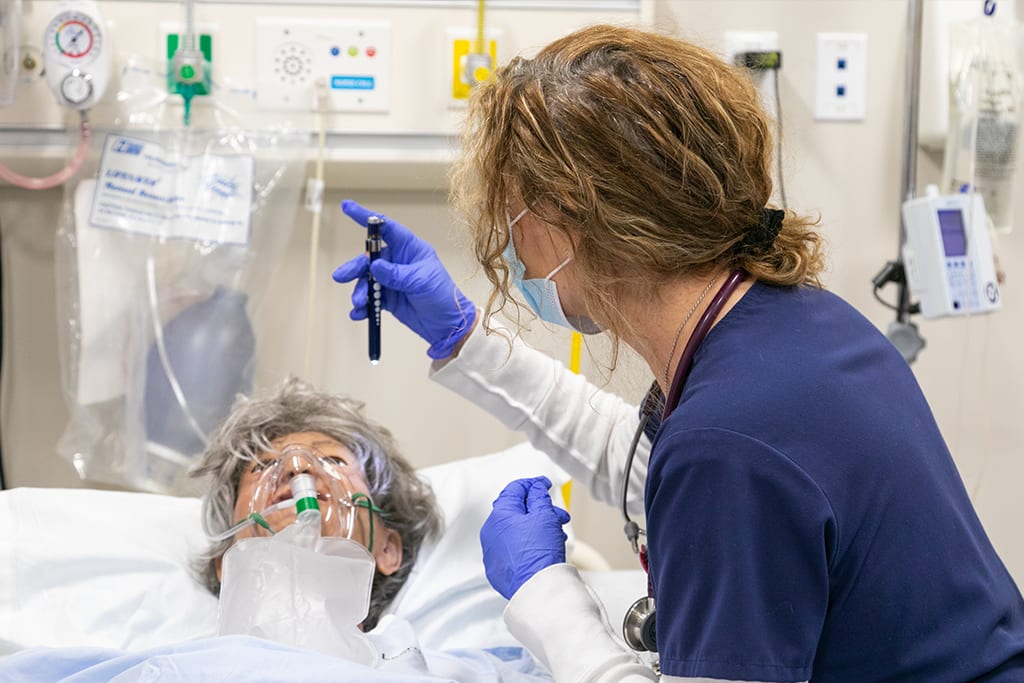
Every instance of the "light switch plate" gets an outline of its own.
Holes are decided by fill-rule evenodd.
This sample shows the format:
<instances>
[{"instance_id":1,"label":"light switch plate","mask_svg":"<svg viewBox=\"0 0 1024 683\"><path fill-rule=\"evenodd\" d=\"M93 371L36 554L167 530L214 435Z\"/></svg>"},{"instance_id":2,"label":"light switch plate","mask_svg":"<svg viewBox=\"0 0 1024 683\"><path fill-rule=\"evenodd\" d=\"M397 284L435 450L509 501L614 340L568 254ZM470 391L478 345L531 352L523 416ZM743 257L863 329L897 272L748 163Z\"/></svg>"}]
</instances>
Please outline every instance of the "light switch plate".
<instances>
[{"instance_id":1,"label":"light switch plate","mask_svg":"<svg viewBox=\"0 0 1024 683\"><path fill-rule=\"evenodd\" d=\"M820 120L852 121L863 120L866 114L867 76L867 33L818 33L817 40L815 119Z\"/></svg>"}]
</instances>

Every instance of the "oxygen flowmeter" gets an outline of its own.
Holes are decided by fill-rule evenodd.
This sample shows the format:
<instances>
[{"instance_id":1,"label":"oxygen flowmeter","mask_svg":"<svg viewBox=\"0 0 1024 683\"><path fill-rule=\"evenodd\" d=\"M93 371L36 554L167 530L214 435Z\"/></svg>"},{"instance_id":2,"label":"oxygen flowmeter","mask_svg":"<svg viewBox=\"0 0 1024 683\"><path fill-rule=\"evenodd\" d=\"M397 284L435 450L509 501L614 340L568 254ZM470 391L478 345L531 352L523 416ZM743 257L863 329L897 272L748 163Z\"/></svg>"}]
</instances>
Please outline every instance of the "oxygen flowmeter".
<instances>
[{"instance_id":1,"label":"oxygen flowmeter","mask_svg":"<svg viewBox=\"0 0 1024 683\"><path fill-rule=\"evenodd\" d=\"M107 48L105 30L96 2L92 1L59 2L57 12L48 24L44 34L44 57L47 82L60 104L78 110L85 110L95 105L102 96L109 82L111 67L110 52Z\"/></svg>"},{"instance_id":2,"label":"oxygen flowmeter","mask_svg":"<svg viewBox=\"0 0 1024 683\"><path fill-rule=\"evenodd\" d=\"M978 193L940 196L935 186L929 186L926 196L905 202L902 209L907 238L901 250L911 295L919 299L922 316L928 318L983 313L998 310L1002 305L992 248L988 230L988 219L982 196Z\"/></svg>"}]
</instances>

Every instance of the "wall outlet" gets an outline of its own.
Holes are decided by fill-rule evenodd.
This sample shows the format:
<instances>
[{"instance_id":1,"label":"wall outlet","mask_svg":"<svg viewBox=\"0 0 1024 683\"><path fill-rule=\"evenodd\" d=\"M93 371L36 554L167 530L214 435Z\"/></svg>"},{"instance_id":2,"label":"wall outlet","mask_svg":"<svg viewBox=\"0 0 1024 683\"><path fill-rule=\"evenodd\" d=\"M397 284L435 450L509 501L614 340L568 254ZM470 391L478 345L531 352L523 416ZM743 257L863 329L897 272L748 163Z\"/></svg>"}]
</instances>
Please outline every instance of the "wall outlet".
<instances>
[{"instance_id":1,"label":"wall outlet","mask_svg":"<svg viewBox=\"0 0 1024 683\"><path fill-rule=\"evenodd\" d=\"M181 94L183 87L191 88L192 96L206 96L210 94L212 88L213 38L211 33L201 33L195 36L195 46L202 55L202 64L189 59L182 63L178 63L175 59L177 52L183 41L183 35L176 32L169 32L165 35L167 63L169 67L167 73L167 86L168 92ZM183 82L189 85L182 86Z\"/></svg>"},{"instance_id":2,"label":"wall outlet","mask_svg":"<svg viewBox=\"0 0 1024 683\"><path fill-rule=\"evenodd\" d=\"M725 36L724 57L729 64L736 64L736 56L744 52L776 51L780 50L778 33L774 31L726 31ZM773 72L769 70L747 70L759 94L763 106L773 117L777 107L777 93L775 92Z\"/></svg>"},{"instance_id":3,"label":"wall outlet","mask_svg":"<svg viewBox=\"0 0 1024 683\"><path fill-rule=\"evenodd\" d=\"M447 32L447 53L446 60L450 65L448 82L449 86L449 107L463 107L472 90L472 85L466 77L466 61L473 49L476 36L475 30L468 28L449 28ZM491 71L498 65L498 43L502 33L497 30L487 30L485 34L486 52L491 58Z\"/></svg>"},{"instance_id":4,"label":"wall outlet","mask_svg":"<svg viewBox=\"0 0 1024 683\"><path fill-rule=\"evenodd\" d=\"M779 37L776 31L726 31L725 36L724 56L727 62L734 64L737 55L744 52L753 51L772 51L779 50Z\"/></svg>"},{"instance_id":5,"label":"wall outlet","mask_svg":"<svg viewBox=\"0 0 1024 683\"><path fill-rule=\"evenodd\" d=\"M866 114L867 70L867 33L818 33L817 38L815 116L817 120L855 121L864 119Z\"/></svg>"}]
</instances>

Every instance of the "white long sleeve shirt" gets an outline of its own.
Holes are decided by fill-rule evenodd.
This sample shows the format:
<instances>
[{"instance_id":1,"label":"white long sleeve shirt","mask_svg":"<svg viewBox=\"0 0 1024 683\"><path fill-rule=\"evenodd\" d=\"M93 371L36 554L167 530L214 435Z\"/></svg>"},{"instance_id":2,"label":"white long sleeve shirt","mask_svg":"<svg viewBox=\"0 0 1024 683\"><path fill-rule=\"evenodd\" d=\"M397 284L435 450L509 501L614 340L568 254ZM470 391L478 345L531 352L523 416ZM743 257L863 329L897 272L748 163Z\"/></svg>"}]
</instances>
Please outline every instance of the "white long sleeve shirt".
<instances>
[{"instance_id":1,"label":"white long sleeve shirt","mask_svg":"<svg viewBox=\"0 0 1024 683\"><path fill-rule=\"evenodd\" d=\"M595 498L610 505L619 506L626 455L639 423L637 408L615 395L600 389L545 354L529 347L506 330L499 328L488 335L478 326L470 335L456 358L432 363L431 378L491 413L510 429L524 433L532 445L546 454L576 480L584 484ZM628 496L629 512L639 515L643 513L643 494L650 448L649 439L641 437L631 469Z\"/></svg>"},{"instance_id":2,"label":"white long sleeve shirt","mask_svg":"<svg viewBox=\"0 0 1024 683\"><path fill-rule=\"evenodd\" d=\"M488 335L477 326L455 359L434 362L430 377L490 412L509 428L524 433L531 443L587 487L596 499L619 507L626 455L639 423L638 410L617 396L601 390L550 357L527 346L503 328ZM659 678L615 637L599 601L571 565L553 565L535 575L515 593L504 614L509 631L551 670L555 681L616 682L653 681ZM627 499L632 514L642 513L650 441L642 436L633 462Z\"/></svg>"}]
</instances>

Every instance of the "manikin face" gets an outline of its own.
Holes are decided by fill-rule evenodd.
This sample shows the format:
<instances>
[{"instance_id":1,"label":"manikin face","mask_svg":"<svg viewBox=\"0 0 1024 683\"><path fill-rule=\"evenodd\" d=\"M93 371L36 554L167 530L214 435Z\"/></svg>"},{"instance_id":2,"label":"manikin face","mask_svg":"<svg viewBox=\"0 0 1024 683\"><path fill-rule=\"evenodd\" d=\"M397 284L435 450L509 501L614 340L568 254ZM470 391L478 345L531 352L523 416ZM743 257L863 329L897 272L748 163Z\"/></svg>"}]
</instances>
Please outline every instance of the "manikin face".
<instances>
[{"instance_id":1,"label":"manikin face","mask_svg":"<svg viewBox=\"0 0 1024 683\"><path fill-rule=\"evenodd\" d=\"M302 432L284 436L273 442L274 450L259 454L259 463L247 463L240 479L235 499L234 520L242 520L250 514L250 505L257 493L265 470L282 457L282 453L296 448L311 452L328 463L331 472L342 475L332 484L324 480L324 472L315 472L303 458L284 458L279 490L269 491L264 495L271 504L291 497L287 483L293 476L304 473L317 474L317 495L323 509L341 507L330 505L331 499L339 489L336 481L344 481L341 490L346 494L363 494L369 499L370 491L364 474L355 456L344 446L328 436L317 432ZM401 536L385 526L385 521L378 515L358 506L351 527L350 539L370 549L375 559L378 571L386 575L394 573L401 565L402 555ZM278 530L294 522L296 517L294 507L289 506L265 516L272 527ZM337 516L325 512L322 531L323 535L346 535L339 531ZM236 539L263 534L255 527L251 526L238 533ZM375 514L373 521L373 547L369 548L370 542L370 514ZM218 562L218 577L221 570Z\"/></svg>"}]
</instances>

